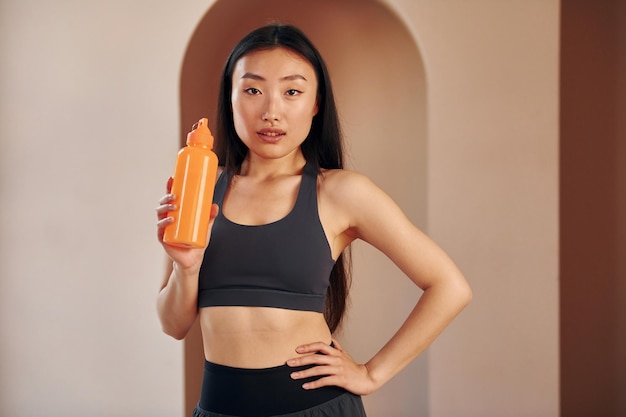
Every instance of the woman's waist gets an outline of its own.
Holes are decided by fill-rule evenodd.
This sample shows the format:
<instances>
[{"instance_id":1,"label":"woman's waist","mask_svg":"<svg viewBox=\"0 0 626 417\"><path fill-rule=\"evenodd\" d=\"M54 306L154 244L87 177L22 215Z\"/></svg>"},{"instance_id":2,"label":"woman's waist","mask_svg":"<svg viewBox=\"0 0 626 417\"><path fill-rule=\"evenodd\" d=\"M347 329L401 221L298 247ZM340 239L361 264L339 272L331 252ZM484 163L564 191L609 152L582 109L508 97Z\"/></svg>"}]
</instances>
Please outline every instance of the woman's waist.
<instances>
[{"instance_id":1,"label":"woman's waist","mask_svg":"<svg viewBox=\"0 0 626 417\"><path fill-rule=\"evenodd\" d=\"M291 368L285 365L268 368L256 369L247 369L230 367L205 361L202 389L198 409L215 412L224 415L266 416L285 415L312 408L329 402L347 393L345 389L334 386L328 386L312 390L306 390L302 388L302 384L320 378L316 376L301 380L295 380L290 376L293 371L308 368L304 367Z\"/></svg>"},{"instance_id":2,"label":"woman's waist","mask_svg":"<svg viewBox=\"0 0 626 417\"><path fill-rule=\"evenodd\" d=\"M272 367L282 365L289 359L297 357L296 348L303 344L316 342L331 343L331 334L322 314L318 313L261 307L210 307L200 309L200 321L204 347L205 359L210 362L233 367L255 369Z\"/></svg>"}]
</instances>

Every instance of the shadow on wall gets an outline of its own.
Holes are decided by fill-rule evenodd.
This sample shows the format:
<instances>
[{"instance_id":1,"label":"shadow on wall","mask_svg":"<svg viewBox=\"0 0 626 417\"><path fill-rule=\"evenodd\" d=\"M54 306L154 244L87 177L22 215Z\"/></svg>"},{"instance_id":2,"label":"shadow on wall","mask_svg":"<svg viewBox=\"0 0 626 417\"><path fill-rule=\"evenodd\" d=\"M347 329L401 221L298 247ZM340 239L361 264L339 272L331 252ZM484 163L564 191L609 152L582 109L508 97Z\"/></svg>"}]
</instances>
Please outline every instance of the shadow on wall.
<instances>
[{"instance_id":1,"label":"shadow on wall","mask_svg":"<svg viewBox=\"0 0 626 417\"><path fill-rule=\"evenodd\" d=\"M420 52L412 35L395 13L386 6L374 0L320 0L313 2L287 2L279 0L222 0L216 2L199 23L191 38L182 64L180 86L180 137L184 138L192 125L202 117L209 117L210 127L215 125L217 97L222 66L235 43L252 29L274 21L293 24L301 28L317 46L329 67L346 141L347 160L349 167L363 172L388 192L419 227L426 228L426 106L425 73ZM360 256L360 248L354 254L355 273L350 314L342 337L344 346L359 360L365 360L378 350L408 312L415 299L414 287L407 287L406 279L386 279L385 288L399 296L380 301L380 276L401 275L391 263L377 253ZM417 417L428 414L426 354L411 369L399 375L378 393L367 400L366 406L375 416L377 408L389 413L394 404L401 416L403 410L412 409ZM185 415L189 415L198 399L203 366L203 357L199 330L196 325L185 341ZM407 305L407 310L398 309L397 305ZM368 306L379 305L375 312Z\"/></svg>"}]
</instances>

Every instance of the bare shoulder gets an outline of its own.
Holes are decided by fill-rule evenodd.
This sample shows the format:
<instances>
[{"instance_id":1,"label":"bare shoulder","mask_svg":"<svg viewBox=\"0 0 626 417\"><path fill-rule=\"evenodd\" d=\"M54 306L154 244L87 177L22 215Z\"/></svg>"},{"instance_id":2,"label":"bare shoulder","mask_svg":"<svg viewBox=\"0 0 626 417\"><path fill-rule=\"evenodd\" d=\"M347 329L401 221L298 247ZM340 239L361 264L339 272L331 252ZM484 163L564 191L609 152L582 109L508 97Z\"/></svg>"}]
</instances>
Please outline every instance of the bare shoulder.
<instances>
[{"instance_id":1,"label":"bare shoulder","mask_svg":"<svg viewBox=\"0 0 626 417\"><path fill-rule=\"evenodd\" d=\"M334 169L330 170L324 170L320 176L320 192L332 198L338 198L342 200L348 200L353 197L357 197L364 192L374 192L380 189L366 176L358 172L344 169Z\"/></svg>"},{"instance_id":2,"label":"bare shoulder","mask_svg":"<svg viewBox=\"0 0 626 417\"><path fill-rule=\"evenodd\" d=\"M322 170L318 182L318 208L321 220L328 235L335 258L353 239L363 238L362 231L363 225L368 223L368 219L376 215L372 208L376 205L371 202L380 200L380 194L385 195L367 176L354 171L342 169L335 169L331 170Z\"/></svg>"},{"instance_id":3,"label":"bare shoulder","mask_svg":"<svg viewBox=\"0 0 626 417\"><path fill-rule=\"evenodd\" d=\"M349 170L326 170L320 175L319 188L320 203L324 211L343 220L343 224L349 228L355 236L363 238L370 226L379 224L392 218L402 219L404 222L404 216L400 209L390 197L367 176L358 172Z\"/></svg>"}]
</instances>

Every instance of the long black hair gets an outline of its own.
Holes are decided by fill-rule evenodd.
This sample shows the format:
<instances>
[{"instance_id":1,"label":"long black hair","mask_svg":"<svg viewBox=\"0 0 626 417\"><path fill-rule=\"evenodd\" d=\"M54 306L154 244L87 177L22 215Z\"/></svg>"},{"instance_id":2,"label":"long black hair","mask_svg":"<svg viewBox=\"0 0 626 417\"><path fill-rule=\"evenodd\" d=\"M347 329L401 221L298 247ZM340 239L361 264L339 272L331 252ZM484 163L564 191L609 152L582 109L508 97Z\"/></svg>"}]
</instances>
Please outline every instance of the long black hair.
<instances>
[{"instance_id":1,"label":"long black hair","mask_svg":"<svg viewBox=\"0 0 626 417\"><path fill-rule=\"evenodd\" d=\"M322 169L342 169L344 165L342 134L328 70L318 50L302 31L291 25L271 24L254 30L244 37L232 50L224 66L221 78L217 113L215 150L228 178L233 177L239 170L249 150L238 136L234 126L231 97L232 91L232 78L235 65L243 56L254 51L272 49L282 47L297 53L311 64L315 71L318 82L317 100L318 112L313 118L311 128L301 147L305 159L319 174ZM350 280L351 264L348 249L339 256L330 276L330 283L326 296L324 316L332 333L339 327L346 310Z\"/></svg>"}]
</instances>

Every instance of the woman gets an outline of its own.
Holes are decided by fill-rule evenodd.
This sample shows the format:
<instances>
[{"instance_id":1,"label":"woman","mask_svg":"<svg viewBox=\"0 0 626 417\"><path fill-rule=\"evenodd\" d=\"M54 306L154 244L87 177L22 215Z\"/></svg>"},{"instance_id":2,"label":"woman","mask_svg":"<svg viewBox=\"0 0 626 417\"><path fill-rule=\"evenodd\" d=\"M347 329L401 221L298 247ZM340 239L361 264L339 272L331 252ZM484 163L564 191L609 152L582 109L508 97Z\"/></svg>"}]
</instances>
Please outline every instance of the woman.
<instances>
[{"instance_id":1,"label":"woman","mask_svg":"<svg viewBox=\"0 0 626 417\"><path fill-rule=\"evenodd\" d=\"M294 27L274 24L252 31L234 48L225 65L221 82L216 133L217 151L223 167L216 185L207 250L183 249L163 244L163 231L173 220L166 214L175 208L176 196L166 193L157 209L159 239L173 264L158 296L158 312L165 333L183 339L198 316L206 359L202 392L194 417L236 416L241 417L282 416L302 417L335 416L365 416L360 396L374 392L415 359L468 303L472 293L465 279L447 255L409 221L392 199L363 175L343 169L341 137L329 76L321 56L304 34ZM400 330L365 364L356 363L332 336L343 316L349 283L349 264L342 254L356 238L366 241L388 256L424 292Z\"/></svg>"}]
</instances>

